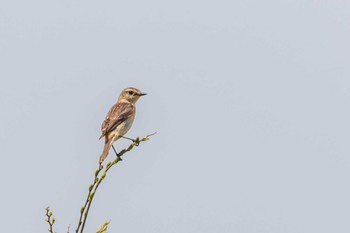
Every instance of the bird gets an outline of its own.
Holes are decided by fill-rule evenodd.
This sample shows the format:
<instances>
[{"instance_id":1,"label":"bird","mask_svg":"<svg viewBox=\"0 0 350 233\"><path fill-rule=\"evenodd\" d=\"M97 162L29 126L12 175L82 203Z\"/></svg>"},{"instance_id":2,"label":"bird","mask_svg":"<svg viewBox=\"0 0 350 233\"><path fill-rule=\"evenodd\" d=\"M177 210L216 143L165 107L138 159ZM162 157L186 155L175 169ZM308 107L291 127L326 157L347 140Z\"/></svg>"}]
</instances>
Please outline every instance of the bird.
<instances>
[{"instance_id":1,"label":"bird","mask_svg":"<svg viewBox=\"0 0 350 233\"><path fill-rule=\"evenodd\" d=\"M135 104L141 96L147 95L138 89L133 87L129 87L122 90L116 103L111 107L106 116L102 124L101 129L102 134L99 139L105 138L105 142L103 150L101 155L99 159L99 162L101 165L108 155L111 147L112 147L117 156L121 159L119 155L116 151L113 145L114 142L125 135L128 132L132 125L135 117L136 109Z\"/></svg>"}]
</instances>

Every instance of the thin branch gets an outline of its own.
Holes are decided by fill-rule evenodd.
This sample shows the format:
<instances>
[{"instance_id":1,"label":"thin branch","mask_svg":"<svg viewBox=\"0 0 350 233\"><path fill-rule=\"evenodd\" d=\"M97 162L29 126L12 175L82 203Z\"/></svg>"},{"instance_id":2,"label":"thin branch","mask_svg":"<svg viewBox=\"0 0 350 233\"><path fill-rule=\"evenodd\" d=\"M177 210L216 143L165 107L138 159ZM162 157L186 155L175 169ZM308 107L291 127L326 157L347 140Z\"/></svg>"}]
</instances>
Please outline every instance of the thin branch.
<instances>
[{"instance_id":1,"label":"thin branch","mask_svg":"<svg viewBox=\"0 0 350 233\"><path fill-rule=\"evenodd\" d=\"M79 222L76 231L76 233L78 233L81 226L85 210L90 201L90 197L93 189L96 184L97 184L98 180L98 176L100 172L103 168L104 167L100 164L99 163L99 168L95 171L93 184L90 184L89 189L87 190L89 190L84 206L81 207L80 214Z\"/></svg>"},{"instance_id":2,"label":"thin branch","mask_svg":"<svg viewBox=\"0 0 350 233\"><path fill-rule=\"evenodd\" d=\"M95 194L99 186L106 176L109 169L120 161L122 161L120 157L124 155L126 153L132 150L134 146L137 146L142 142L149 140L149 136L150 137L157 133L153 133L146 136L141 139L138 136L137 138L132 140L133 142L131 143L127 149L124 149L119 152L119 157L118 157L111 162L108 162L101 177L97 177L103 168L103 167L100 163L98 170L96 170L94 179L94 183L89 186L89 190L87 198L85 204L81 209L81 214L79 220L78 226L75 233L79 233L79 229L81 233L83 233L85 225L89 212L91 204L93 200Z\"/></svg>"},{"instance_id":3,"label":"thin branch","mask_svg":"<svg viewBox=\"0 0 350 233\"><path fill-rule=\"evenodd\" d=\"M106 232L111 220L109 220L109 221L104 223L104 224L99 226L99 228L96 233L108 233Z\"/></svg>"},{"instance_id":4,"label":"thin branch","mask_svg":"<svg viewBox=\"0 0 350 233\"><path fill-rule=\"evenodd\" d=\"M50 209L48 206L46 209L46 214L47 218L46 221L49 225L49 229L47 230L51 233L55 233L53 231L53 225L55 222L55 218L51 216L54 214L51 212L50 213Z\"/></svg>"}]
</instances>

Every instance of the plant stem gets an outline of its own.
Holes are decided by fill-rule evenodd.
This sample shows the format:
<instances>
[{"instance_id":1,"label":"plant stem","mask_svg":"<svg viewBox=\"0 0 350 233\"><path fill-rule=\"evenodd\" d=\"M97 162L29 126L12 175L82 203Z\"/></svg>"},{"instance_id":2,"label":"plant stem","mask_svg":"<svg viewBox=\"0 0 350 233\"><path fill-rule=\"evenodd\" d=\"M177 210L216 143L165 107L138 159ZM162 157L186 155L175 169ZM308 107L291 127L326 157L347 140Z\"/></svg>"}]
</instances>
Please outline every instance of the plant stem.
<instances>
[{"instance_id":1,"label":"plant stem","mask_svg":"<svg viewBox=\"0 0 350 233\"><path fill-rule=\"evenodd\" d=\"M103 168L104 167L100 164L99 163L99 168L95 171L94 182L91 188L91 184L89 187L89 191L84 205L81 209L80 212L81 212L77 229L76 228L76 233L80 232L79 231L80 225L81 227L83 217L84 215L85 210L90 201L90 196L94 188L98 181L98 176L100 172Z\"/></svg>"},{"instance_id":2,"label":"plant stem","mask_svg":"<svg viewBox=\"0 0 350 233\"><path fill-rule=\"evenodd\" d=\"M46 214L47 218L46 222L48 222L49 226L49 227L48 231L51 233L55 233L53 231L53 225L55 220L53 219L55 218L51 219L52 213L51 211L50 213L50 209L48 206L46 209Z\"/></svg>"},{"instance_id":3,"label":"plant stem","mask_svg":"<svg viewBox=\"0 0 350 233\"><path fill-rule=\"evenodd\" d=\"M88 195L86 199L85 204L81 209L81 212L77 229L76 228L76 233L83 233L85 226L86 221L88 216L91 204L98 188L101 183L104 179L106 177L107 173L111 167L121 161L120 157L124 155L126 153L132 150L134 146L137 146L142 142L149 140L149 137L154 135L155 133L143 137L140 141L139 137L138 137L131 143L127 149L124 149L119 152L119 157L118 157L112 162L107 163L106 168L105 166L104 172L99 178L98 176L99 174L103 168L103 167L100 163L98 170L96 170L93 184L89 186L89 190Z\"/></svg>"}]
</instances>

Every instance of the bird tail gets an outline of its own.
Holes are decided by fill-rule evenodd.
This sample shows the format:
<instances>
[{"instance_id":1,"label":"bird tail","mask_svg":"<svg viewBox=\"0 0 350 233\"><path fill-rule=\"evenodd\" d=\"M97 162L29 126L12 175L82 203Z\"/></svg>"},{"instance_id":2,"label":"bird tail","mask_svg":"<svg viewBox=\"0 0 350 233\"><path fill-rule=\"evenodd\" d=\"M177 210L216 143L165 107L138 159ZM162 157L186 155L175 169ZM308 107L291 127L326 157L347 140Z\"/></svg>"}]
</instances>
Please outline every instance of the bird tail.
<instances>
[{"instance_id":1,"label":"bird tail","mask_svg":"<svg viewBox=\"0 0 350 233\"><path fill-rule=\"evenodd\" d=\"M99 162L100 164L105 160L109 153L109 151L113 143L113 140L109 139L111 140L106 140L103 151L100 157Z\"/></svg>"}]
</instances>

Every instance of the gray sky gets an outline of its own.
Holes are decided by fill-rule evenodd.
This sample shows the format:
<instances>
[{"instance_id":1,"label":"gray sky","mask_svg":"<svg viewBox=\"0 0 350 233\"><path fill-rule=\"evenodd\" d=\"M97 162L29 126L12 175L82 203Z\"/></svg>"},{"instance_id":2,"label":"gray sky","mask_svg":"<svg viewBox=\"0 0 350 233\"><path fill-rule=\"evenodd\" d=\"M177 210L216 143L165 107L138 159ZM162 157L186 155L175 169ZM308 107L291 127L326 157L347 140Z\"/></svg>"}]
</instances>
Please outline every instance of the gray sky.
<instances>
[{"instance_id":1,"label":"gray sky","mask_svg":"<svg viewBox=\"0 0 350 233\"><path fill-rule=\"evenodd\" d=\"M141 136L157 131L156 136L126 156L121 165L112 170L96 195L87 226L87 232L93 232L106 220L112 220L109 232L190 233L234 232L249 233L350 232L350 204L350 126L349 122L350 74L349 62L350 46L350 2L345 0L287 1L209 1L181 0L169 2L157 0L110 1L67 1L4 1L0 2L0 97L1 115L0 128L2 164L1 169L0 215L2 232L47 232L43 209L50 204L57 220L56 231L64 233L69 223L74 229L104 142L98 140L101 123L106 113L124 87L134 86L149 94L137 103L137 115L132 129L127 135L131 137ZM120 149L129 144L126 140L114 144Z\"/></svg>"}]
</instances>

